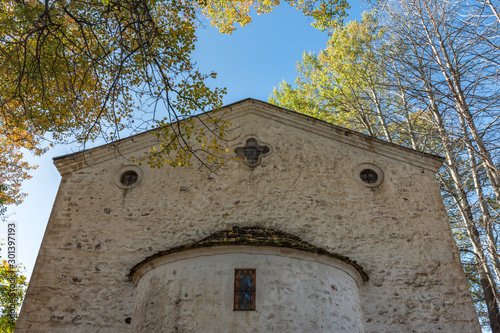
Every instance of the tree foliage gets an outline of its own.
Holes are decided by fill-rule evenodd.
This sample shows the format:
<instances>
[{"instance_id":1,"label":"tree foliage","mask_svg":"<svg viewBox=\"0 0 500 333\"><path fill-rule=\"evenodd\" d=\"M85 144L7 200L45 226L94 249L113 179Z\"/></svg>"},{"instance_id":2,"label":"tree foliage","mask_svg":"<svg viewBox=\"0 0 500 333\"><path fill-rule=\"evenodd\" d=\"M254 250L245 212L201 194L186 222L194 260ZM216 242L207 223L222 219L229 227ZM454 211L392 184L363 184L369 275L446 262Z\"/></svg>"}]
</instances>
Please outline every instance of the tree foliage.
<instances>
[{"instance_id":1,"label":"tree foliage","mask_svg":"<svg viewBox=\"0 0 500 333\"><path fill-rule=\"evenodd\" d=\"M200 7L205 15L211 19L212 25L218 27L221 33L230 33L235 30L235 23L245 26L251 22L251 18L250 13L252 9L258 14L267 13L271 12L274 8L280 4L280 0L239 0L235 1L217 0L200 0ZM332 29L342 23L342 18L348 16L346 11L349 7L347 0L284 0L289 4L297 9L302 11L306 16L313 18L313 26L323 31Z\"/></svg>"},{"instance_id":2,"label":"tree foliage","mask_svg":"<svg viewBox=\"0 0 500 333\"><path fill-rule=\"evenodd\" d=\"M20 268L10 265L5 261L0 261L0 307L1 311L0 318L0 328L1 332L9 333L14 331L15 323L26 291L27 283L25 276L21 274Z\"/></svg>"},{"instance_id":3,"label":"tree foliage","mask_svg":"<svg viewBox=\"0 0 500 333\"><path fill-rule=\"evenodd\" d=\"M363 79L375 76L377 72L377 62L373 57L373 53L366 52L366 46L371 45L378 37L371 30L378 28L368 23L369 15L362 22L352 21L345 26L334 30L326 48L318 54L311 52L303 54L302 62L297 64L297 70L300 76L294 81L298 89L293 89L289 83L281 82L279 89L275 89L270 101L291 109L300 110L314 117L329 121L335 120L337 124L373 134L371 114L367 112L369 101L363 93L365 88L371 84Z\"/></svg>"},{"instance_id":4,"label":"tree foliage","mask_svg":"<svg viewBox=\"0 0 500 333\"><path fill-rule=\"evenodd\" d=\"M127 0L2 0L0 4L0 105L0 139L4 150L0 151L1 204L19 203L23 196L19 192L19 183L28 177L26 172L30 167L22 160L21 149L27 149L36 155L45 152L48 144L77 141L83 145L99 137L109 142L119 140L124 130L127 135L153 128L161 143L147 155L137 157L156 168L164 164L187 166L193 157L206 166L219 163L224 154L225 133L231 123L224 117L204 117L201 126L193 126L195 117L202 112L220 107L226 88L209 89L205 80L216 78L216 73L203 74L198 71L191 57L196 41L196 28L201 16L208 16L221 32L229 33L235 29L235 22L246 26L251 20L250 9L255 8L258 14L268 12L279 5L279 0L200 0L196 1L150 0L137 1ZM288 0L287 2L314 19L314 24L321 29L330 28L346 15L347 4L346 0Z\"/></svg>"},{"instance_id":5,"label":"tree foliage","mask_svg":"<svg viewBox=\"0 0 500 333\"><path fill-rule=\"evenodd\" d=\"M8 143L0 137L0 217L4 215L6 211L6 206L14 204L19 204L25 196L21 191L21 186L22 180L30 178L28 171L34 167L29 165L26 161L23 160L23 154L19 150L19 146L12 142Z\"/></svg>"},{"instance_id":6,"label":"tree foliage","mask_svg":"<svg viewBox=\"0 0 500 333\"><path fill-rule=\"evenodd\" d=\"M418 142L406 128L409 123L413 133L417 131L429 134L429 127L425 120L425 111L405 106L405 94L401 91L388 91L387 84L391 79L386 62L389 51L383 44L384 31L373 14L365 13L361 21L352 21L333 31L325 49L317 54L311 52L303 54L302 62L296 64L299 75L295 81L296 89L286 82L281 82L279 87L273 91L270 102L278 105L305 113L314 117L362 132L372 136L380 137L392 142L393 136L397 136L396 141L403 141L415 149L423 147L429 138L422 136L423 141Z\"/></svg>"}]
</instances>

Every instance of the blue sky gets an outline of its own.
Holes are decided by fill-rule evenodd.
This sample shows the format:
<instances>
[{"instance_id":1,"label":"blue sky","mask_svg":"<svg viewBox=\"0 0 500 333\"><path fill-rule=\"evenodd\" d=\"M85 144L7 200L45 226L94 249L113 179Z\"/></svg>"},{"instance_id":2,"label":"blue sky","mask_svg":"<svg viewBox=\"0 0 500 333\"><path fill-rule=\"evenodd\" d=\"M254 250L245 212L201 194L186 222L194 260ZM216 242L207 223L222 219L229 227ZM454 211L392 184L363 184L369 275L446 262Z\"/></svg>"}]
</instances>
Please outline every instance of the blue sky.
<instances>
[{"instance_id":1,"label":"blue sky","mask_svg":"<svg viewBox=\"0 0 500 333\"><path fill-rule=\"evenodd\" d=\"M209 27L199 29L197 48L192 56L202 73L218 72L218 77L209 84L214 87L227 87L227 94L224 99L224 104L229 104L249 97L265 101L282 79L292 83L296 77L295 68L304 51L319 51L325 47L328 35L312 28L310 19L305 18L302 13L283 3L271 13L254 17L251 24L243 28L239 28L231 35L221 35L217 29ZM18 225L18 260L26 269L25 274L30 278L60 181L60 176L52 162L52 157L68 154L80 150L79 145L61 145L51 150L42 157L28 157L31 163L39 165L38 169L30 174L34 177L23 185L23 189L28 195L23 204L9 209L9 221L15 221ZM349 19L361 19L362 1L352 0ZM0 224L0 238L6 239L7 224Z\"/></svg>"}]
</instances>

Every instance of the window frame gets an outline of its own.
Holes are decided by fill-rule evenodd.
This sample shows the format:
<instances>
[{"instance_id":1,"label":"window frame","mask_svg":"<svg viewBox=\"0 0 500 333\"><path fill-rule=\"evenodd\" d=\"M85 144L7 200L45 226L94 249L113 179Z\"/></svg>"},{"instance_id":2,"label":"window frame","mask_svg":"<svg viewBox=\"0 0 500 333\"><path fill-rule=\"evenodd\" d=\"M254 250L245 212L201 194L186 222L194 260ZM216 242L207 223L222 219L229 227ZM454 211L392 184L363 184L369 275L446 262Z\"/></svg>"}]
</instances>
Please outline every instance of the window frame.
<instances>
[{"instance_id":1,"label":"window frame","mask_svg":"<svg viewBox=\"0 0 500 333\"><path fill-rule=\"evenodd\" d=\"M234 302L233 311L256 311L256 269L254 268L235 268L234 287L234 298L233 296ZM250 275L251 279L250 302L250 308L246 309L240 309L239 304L240 306L240 297L242 293L239 284L241 275Z\"/></svg>"}]
</instances>

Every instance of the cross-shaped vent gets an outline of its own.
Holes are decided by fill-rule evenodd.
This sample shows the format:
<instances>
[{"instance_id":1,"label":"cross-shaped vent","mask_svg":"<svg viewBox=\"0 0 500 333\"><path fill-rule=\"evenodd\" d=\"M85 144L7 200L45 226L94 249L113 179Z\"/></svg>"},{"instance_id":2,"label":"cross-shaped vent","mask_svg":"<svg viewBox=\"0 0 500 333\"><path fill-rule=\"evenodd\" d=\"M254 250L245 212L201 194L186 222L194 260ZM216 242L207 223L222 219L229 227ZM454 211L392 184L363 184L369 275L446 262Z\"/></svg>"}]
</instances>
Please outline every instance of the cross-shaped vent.
<instances>
[{"instance_id":1,"label":"cross-shaped vent","mask_svg":"<svg viewBox=\"0 0 500 333\"><path fill-rule=\"evenodd\" d=\"M262 146L258 144L257 139L253 138L248 138L244 147L239 147L235 149L235 152L238 156L245 157L248 164L252 166L256 166L259 163L261 155L265 155L269 153L271 149L267 146L263 145Z\"/></svg>"}]
</instances>

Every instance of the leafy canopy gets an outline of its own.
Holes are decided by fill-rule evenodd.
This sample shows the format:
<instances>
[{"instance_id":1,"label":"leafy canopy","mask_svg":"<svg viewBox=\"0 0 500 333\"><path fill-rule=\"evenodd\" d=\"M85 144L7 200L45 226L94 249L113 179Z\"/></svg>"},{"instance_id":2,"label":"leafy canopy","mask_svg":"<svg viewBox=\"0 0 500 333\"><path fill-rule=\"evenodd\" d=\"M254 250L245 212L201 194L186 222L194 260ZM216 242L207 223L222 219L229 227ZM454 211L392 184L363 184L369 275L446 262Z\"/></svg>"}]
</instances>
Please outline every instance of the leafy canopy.
<instances>
[{"instance_id":1,"label":"leafy canopy","mask_svg":"<svg viewBox=\"0 0 500 333\"><path fill-rule=\"evenodd\" d=\"M0 331L6 333L13 332L17 318L26 290L27 284L26 277L20 273L20 268L10 265L5 261L0 261Z\"/></svg>"},{"instance_id":2,"label":"leafy canopy","mask_svg":"<svg viewBox=\"0 0 500 333\"><path fill-rule=\"evenodd\" d=\"M375 122L371 95L378 85L385 75L380 65L380 49L375 50L375 44L379 42L383 33L376 20L372 15L365 13L361 22L351 21L333 31L325 49L318 54L311 52L304 52L302 62L297 63L297 71L299 75L295 81L297 88L293 88L288 82L281 82L278 89L274 89L273 94L269 99L271 103L302 112L317 118L374 135L374 130L368 125Z\"/></svg>"},{"instance_id":3,"label":"leafy canopy","mask_svg":"<svg viewBox=\"0 0 500 333\"><path fill-rule=\"evenodd\" d=\"M242 26L248 25L251 21L250 13L252 8L259 14L271 12L274 8L280 4L280 0L238 0L234 1L218 0L202 0L198 2L202 10L203 14L210 18L212 25L218 27L221 33L230 33L236 29L234 25L237 21ZM323 31L332 29L342 23L342 18L347 17L347 11L350 7L346 0L285 0L288 4L303 12L307 16L313 18L313 26Z\"/></svg>"},{"instance_id":4,"label":"leafy canopy","mask_svg":"<svg viewBox=\"0 0 500 333\"><path fill-rule=\"evenodd\" d=\"M365 133L371 136L380 137L417 149L419 144L424 144L423 140L418 140L410 135L406 124L411 124L412 132L429 132L429 127L422 114L422 110L411 109L405 104L404 93L391 88L391 81L397 80L388 69L387 53L395 51L394 47L388 47L384 42L384 30L373 13L364 13L361 21L352 21L333 30L325 49L318 53L304 52L302 61L297 64L298 75L295 81L295 87L283 80L269 98L270 103L301 112L316 118Z\"/></svg>"}]
</instances>

